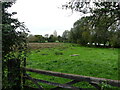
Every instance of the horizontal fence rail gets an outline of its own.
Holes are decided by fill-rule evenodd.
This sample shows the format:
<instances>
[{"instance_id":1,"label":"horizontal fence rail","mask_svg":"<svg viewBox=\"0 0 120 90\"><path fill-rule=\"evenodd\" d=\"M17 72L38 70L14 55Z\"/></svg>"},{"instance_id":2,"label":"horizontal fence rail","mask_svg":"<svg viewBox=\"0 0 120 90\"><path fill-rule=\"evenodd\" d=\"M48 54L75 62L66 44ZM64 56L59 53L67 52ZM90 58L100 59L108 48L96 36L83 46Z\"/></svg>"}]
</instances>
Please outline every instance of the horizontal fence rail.
<instances>
[{"instance_id":1,"label":"horizontal fence rail","mask_svg":"<svg viewBox=\"0 0 120 90\"><path fill-rule=\"evenodd\" d=\"M57 87L53 89L57 89L58 87L67 88L75 90L84 90L84 88L80 88L71 86L70 85L83 81L86 81L87 82L96 88L98 89L102 88L97 84L107 83L106 84L112 85L110 86L120 87L120 80L114 80L102 78L91 77L87 76L78 75L63 73L50 71L42 70L33 69L27 68L22 68L27 71L36 73L41 74L52 76L62 77L63 78L72 79L73 81L63 84L56 83L43 80L37 79L31 77L27 74L26 73L25 78L33 81L39 88L40 89L43 87L39 86L37 82L40 82L55 86L57 86Z\"/></svg>"}]
</instances>

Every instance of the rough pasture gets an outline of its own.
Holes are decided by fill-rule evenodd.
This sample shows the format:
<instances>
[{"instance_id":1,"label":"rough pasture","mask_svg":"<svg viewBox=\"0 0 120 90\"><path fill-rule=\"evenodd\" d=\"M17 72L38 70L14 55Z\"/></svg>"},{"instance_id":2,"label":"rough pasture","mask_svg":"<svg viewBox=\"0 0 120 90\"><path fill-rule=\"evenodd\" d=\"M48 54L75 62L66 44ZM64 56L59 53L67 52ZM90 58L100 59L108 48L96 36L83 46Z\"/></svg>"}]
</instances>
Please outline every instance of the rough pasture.
<instances>
[{"instance_id":1,"label":"rough pasture","mask_svg":"<svg viewBox=\"0 0 120 90\"><path fill-rule=\"evenodd\" d=\"M118 49L105 48L85 47L74 44L58 43L33 43L29 44L32 50L28 54L27 63L27 67L30 68L47 70L54 71L58 72L75 74L80 75L96 77L111 79L116 80L120 79L118 76L119 76L118 71L119 70L118 63ZM62 83L63 83L70 81L65 79L53 77L41 75L31 74L32 76L37 78L41 78L45 80ZM78 86L87 87L92 87L87 83L85 84L81 83L80 83L76 85ZM48 88L52 86L50 86L43 84L43 86ZM73 55L75 56L70 56Z\"/></svg>"}]
</instances>

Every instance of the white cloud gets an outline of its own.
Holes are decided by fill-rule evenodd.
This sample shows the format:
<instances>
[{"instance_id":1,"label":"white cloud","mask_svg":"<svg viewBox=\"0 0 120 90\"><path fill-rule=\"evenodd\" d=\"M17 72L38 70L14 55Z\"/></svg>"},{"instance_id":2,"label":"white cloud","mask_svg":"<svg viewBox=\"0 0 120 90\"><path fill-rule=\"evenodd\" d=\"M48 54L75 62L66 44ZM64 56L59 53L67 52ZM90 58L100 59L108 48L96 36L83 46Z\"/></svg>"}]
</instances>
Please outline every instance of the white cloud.
<instances>
[{"instance_id":1,"label":"white cloud","mask_svg":"<svg viewBox=\"0 0 120 90\"><path fill-rule=\"evenodd\" d=\"M73 13L73 15L69 15L71 14L71 11L69 10L63 10L59 8L58 7L65 3L65 2L69 0L33 0L35 1L31 0L17 0L16 4L13 5L11 9L8 10L12 11L16 11L17 13L18 14L14 17L16 17L21 21L25 22L26 26L28 27L32 34L41 34L43 35L49 33L47 34L52 34L55 29L60 35L61 35L64 30L67 30L71 28L74 22L80 18L80 13Z\"/></svg>"}]
</instances>

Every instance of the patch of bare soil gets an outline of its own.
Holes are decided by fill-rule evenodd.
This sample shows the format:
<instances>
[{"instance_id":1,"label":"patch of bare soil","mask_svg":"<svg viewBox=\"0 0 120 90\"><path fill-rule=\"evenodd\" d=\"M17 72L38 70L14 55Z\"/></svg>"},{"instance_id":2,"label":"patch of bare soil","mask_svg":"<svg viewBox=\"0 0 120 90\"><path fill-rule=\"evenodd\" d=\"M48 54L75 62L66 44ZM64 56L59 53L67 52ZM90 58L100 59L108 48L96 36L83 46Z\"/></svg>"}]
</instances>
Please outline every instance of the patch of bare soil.
<instances>
[{"instance_id":1,"label":"patch of bare soil","mask_svg":"<svg viewBox=\"0 0 120 90\"><path fill-rule=\"evenodd\" d=\"M63 44L64 43L29 43L28 46L29 49L37 49L50 48L54 48Z\"/></svg>"}]
</instances>

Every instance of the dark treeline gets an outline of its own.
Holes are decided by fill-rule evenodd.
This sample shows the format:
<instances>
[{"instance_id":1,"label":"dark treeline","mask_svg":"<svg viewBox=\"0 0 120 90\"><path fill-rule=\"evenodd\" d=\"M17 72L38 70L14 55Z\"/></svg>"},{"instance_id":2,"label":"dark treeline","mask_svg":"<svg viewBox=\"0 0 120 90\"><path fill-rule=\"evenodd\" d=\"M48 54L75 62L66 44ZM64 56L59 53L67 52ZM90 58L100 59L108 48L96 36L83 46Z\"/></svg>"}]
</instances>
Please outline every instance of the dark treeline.
<instances>
[{"instance_id":1,"label":"dark treeline","mask_svg":"<svg viewBox=\"0 0 120 90\"><path fill-rule=\"evenodd\" d=\"M46 36L38 35L29 35L28 38L28 42L31 43L39 43L52 42L64 42L69 41L67 39L62 36L58 35L59 36L56 36L52 34L50 36L46 35L48 36L44 35Z\"/></svg>"},{"instance_id":2,"label":"dark treeline","mask_svg":"<svg viewBox=\"0 0 120 90\"><path fill-rule=\"evenodd\" d=\"M84 46L88 45L92 46L93 45L98 46L102 46L100 45L107 47L105 46L114 47L120 47L120 40L118 36L119 36L120 32L120 30L118 26L119 26L119 22L116 22L108 28L105 28L108 26L104 25L105 21L103 23L102 18L99 22L96 27L92 27L92 26L91 22L92 23L90 19L93 17L89 16L87 17L83 17L79 20L77 20L74 24L73 28L71 28L71 30L66 32L66 31L62 34L66 33L68 34L65 34L66 39L68 42L75 43L83 45L86 45ZM104 21L106 19L105 17Z\"/></svg>"}]
</instances>

